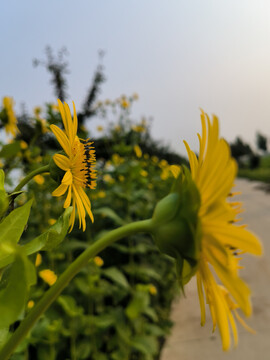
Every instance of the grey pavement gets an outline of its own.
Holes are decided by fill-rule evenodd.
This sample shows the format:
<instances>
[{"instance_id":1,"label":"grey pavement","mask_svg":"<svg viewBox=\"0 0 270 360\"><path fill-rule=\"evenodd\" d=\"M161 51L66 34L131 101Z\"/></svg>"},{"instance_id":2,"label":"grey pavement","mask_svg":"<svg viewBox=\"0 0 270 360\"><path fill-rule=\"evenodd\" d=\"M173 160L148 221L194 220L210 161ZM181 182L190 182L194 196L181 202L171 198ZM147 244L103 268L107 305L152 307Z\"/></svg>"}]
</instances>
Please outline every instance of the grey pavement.
<instances>
[{"instance_id":1,"label":"grey pavement","mask_svg":"<svg viewBox=\"0 0 270 360\"><path fill-rule=\"evenodd\" d=\"M257 333L254 335L248 332L238 323L238 328L239 342L237 347L232 346L228 352L223 352L221 346L221 342L218 331L212 334L212 323L210 315L208 310L206 324L203 328L200 325L200 310L196 287L196 283L193 278L185 288L186 297L183 297L175 302L172 310L171 317L175 324L164 348L162 353L161 360L208 360L217 359L221 360L225 359L236 360L270 360L270 194L260 189L261 184L257 182L250 182L242 179L236 181L236 185L235 190L243 193L236 198L243 202L243 207L245 211L241 217L243 217L243 223L248 224L248 229L256 233L262 241L264 248L264 253L263 257L255 257L245 254L244 259L241 263L245 268L241 270L240 275L248 284L252 291L253 313L251 317L245 320Z\"/></svg>"}]
</instances>

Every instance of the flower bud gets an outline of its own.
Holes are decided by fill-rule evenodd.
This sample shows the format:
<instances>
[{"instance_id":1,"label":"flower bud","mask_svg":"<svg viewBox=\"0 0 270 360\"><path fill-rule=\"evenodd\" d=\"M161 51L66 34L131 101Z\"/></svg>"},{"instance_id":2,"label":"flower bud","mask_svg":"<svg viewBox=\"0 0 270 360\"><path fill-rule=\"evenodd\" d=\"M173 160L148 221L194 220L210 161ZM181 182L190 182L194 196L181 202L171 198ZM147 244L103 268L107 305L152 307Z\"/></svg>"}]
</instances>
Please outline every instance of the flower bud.
<instances>
[{"instance_id":1,"label":"flower bud","mask_svg":"<svg viewBox=\"0 0 270 360\"><path fill-rule=\"evenodd\" d=\"M201 239L200 223L198 216L198 212L200 205L200 197L196 186L192 179L189 170L184 167L173 187L172 192L160 201L156 207L152 219L153 225L152 230L154 239L160 251L176 259L176 267L180 284L183 285L187 283L196 271L200 253Z\"/></svg>"},{"instance_id":2,"label":"flower bud","mask_svg":"<svg viewBox=\"0 0 270 360\"><path fill-rule=\"evenodd\" d=\"M6 212L8 208L9 204L9 199L7 194L4 188L4 183L5 175L3 170L1 168L0 173L0 217L2 217Z\"/></svg>"}]
</instances>

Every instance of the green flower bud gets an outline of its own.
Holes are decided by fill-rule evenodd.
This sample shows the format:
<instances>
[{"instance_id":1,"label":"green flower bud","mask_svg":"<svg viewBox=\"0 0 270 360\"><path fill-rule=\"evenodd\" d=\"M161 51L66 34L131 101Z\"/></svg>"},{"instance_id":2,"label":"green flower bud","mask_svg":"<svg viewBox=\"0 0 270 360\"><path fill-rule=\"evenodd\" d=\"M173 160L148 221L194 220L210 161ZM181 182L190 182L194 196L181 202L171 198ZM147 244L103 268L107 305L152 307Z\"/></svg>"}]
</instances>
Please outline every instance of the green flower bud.
<instances>
[{"instance_id":1,"label":"green flower bud","mask_svg":"<svg viewBox=\"0 0 270 360\"><path fill-rule=\"evenodd\" d=\"M3 170L1 168L0 173L0 217L2 217L6 212L8 208L9 204L9 199L7 194L4 188L4 184L5 174Z\"/></svg>"},{"instance_id":2,"label":"green flower bud","mask_svg":"<svg viewBox=\"0 0 270 360\"><path fill-rule=\"evenodd\" d=\"M152 219L153 225L152 230L154 239L160 251L176 259L176 267L180 284L183 285L187 283L196 271L200 254L201 236L200 223L198 213L200 206L200 196L196 186L191 177L189 170L183 166L183 170L176 181L170 194L161 200L156 207Z\"/></svg>"},{"instance_id":3,"label":"green flower bud","mask_svg":"<svg viewBox=\"0 0 270 360\"><path fill-rule=\"evenodd\" d=\"M60 184L63 177L65 173L65 171L64 171L57 166L54 161L52 157L49 163L50 174L51 178L57 182L59 184ZM60 154L64 154L63 152L59 152Z\"/></svg>"}]
</instances>

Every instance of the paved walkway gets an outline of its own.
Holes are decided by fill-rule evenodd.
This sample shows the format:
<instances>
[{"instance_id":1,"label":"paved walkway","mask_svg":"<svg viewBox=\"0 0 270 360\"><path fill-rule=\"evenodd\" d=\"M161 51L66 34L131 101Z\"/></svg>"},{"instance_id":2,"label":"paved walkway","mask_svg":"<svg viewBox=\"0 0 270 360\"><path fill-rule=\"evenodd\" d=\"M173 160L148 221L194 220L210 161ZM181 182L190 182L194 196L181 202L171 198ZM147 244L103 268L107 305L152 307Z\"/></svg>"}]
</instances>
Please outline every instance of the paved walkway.
<instances>
[{"instance_id":1,"label":"paved walkway","mask_svg":"<svg viewBox=\"0 0 270 360\"><path fill-rule=\"evenodd\" d=\"M247 322L252 328L256 330L257 334L253 335L249 333L238 323L239 343L237 348L232 347L230 351L226 353L222 352L218 329L213 335L212 332L210 315L208 311L206 325L203 327L200 326L200 311L196 287L196 283L193 279L185 288L186 298L182 298L174 304L171 317L175 324L166 345L163 350L161 360L211 360L215 359L222 360L270 360L270 194L258 189L260 184L256 182L251 182L244 180L237 180L236 185L236 190L243 193L237 198L242 201L246 210L243 215L244 221L252 231L258 235L263 243L264 249L264 256L259 258L246 255L242 263L246 268L240 272L241 276L249 285L252 291L253 315L249 318Z\"/></svg>"}]
</instances>

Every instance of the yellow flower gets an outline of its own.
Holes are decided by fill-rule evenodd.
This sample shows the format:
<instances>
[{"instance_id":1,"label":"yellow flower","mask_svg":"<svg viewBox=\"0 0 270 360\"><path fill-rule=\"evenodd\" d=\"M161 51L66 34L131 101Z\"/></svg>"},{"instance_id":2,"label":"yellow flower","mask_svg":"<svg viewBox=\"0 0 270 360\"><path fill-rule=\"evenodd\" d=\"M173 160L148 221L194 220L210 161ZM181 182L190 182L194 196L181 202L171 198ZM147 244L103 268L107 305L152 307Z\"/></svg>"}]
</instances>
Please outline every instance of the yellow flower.
<instances>
[{"instance_id":1,"label":"yellow flower","mask_svg":"<svg viewBox=\"0 0 270 360\"><path fill-rule=\"evenodd\" d=\"M55 283L57 279L57 276L52 270L46 269L41 271L40 270L39 275L43 280L45 282L49 285L51 286Z\"/></svg>"},{"instance_id":2,"label":"yellow flower","mask_svg":"<svg viewBox=\"0 0 270 360\"><path fill-rule=\"evenodd\" d=\"M134 93L132 97L133 97L133 101L134 99L135 101L139 99L139 97L137 93Z\"/></svg>"},{"instance_id":3,"label":"yellow flower","mask_svg":"<svg viewBox=\"0 0 270 360\"><path fill-rule=\"evenodd\" d=\"M40 106L35 107L33 110L33 114L34 112L35 117L39 118L40 115L42 110Z\"/></svg>"},{"instance_id":4,"label":"yellow flower","mask_svg":"<svg viewBox=\"0 0 270 360\"><path fill-rule=\"evenodd\" d=\"M142 151L140 147L138 147L140 146L136 144L134 147L134 151L137 157L140 158L142 157Z\"/></svg>"},{"instance_id":5,"label":"yellow flower","mask_svg":"<svg viewBox=\"0 0 270 360\"><path fill-rule=\"evenodd\" d=\"M140 169L140 175L143 177L147 177L148 176L148 172L147 171L142 169L141 171Z\"/></svg>"},{"instance_id":6,"label":"yellow flower","mask_svg":"<svg viewBox=\"0 0 270 360\"><path fill-rule=\"evenodd\" d=\"M21 139L20 144L21 149L25 150L26 148L27 150L28 145L23 139L22 141Z\"/></svg>"},{"instance_id":7,"label":"yellow flower","mask_svg":"<svg viewBox=\"0 0 270 360\"><path fill-rule=\"evenodd\" d=\"M37 267L41 265L42 261L42 257L40 253L39 252L36 256L35 265Z\"/></svg>"},{"instance_id":8,"label":"yellow flower","mask_svg":"<svg viewBox=\"0 0 270 360\"><path fill-rule=\"evenodd\" d=\"M150 284L149 287L149 292L150 294L155 296L156 294L157 296L157 288L152 284Z\"/></svg>"},{"instance_id":9,"label":"yellow flower","mask_svg":"<svg viewBox=\"0 0 270 360\"><path fill-rule=\"evenodd\" d=\"M98 127L97 125L97 131L102 132L104 130L103 126L99 125Z\"/></svg>"},{"instance_id":10,"label":"yellow flower","mask_svg":"<svg viewBox=\"0 0 270 360\"><path fill-rule=\"evenodd\" d=\"M146 131L145 127L141 125L132 125L131 127L133 131L140 133L142 133Z\"/></svg>"},{"instance_id":11,"label":"yellow flower","mask_svg":"<svg viewBox=\"0 0 270 360\"><path fill-rule=\"evenodd\" d=\"M100 191L99 191L97 195L98 195L99 198L105 198L106 196L106 192L102 190Z\"/></svg>"},{"instance_id":12,"label":"yellow flower","mask_svg":"<svg viewBox=\"0 0 270 360\"><path fill-rule=\"evenodd\" d=\"M97 172L94 168L96 161L95 149L90 139L84 140L78 138L77 133L77 129L78 125L76 111L74 103L73 104L74 115L72 119L69 107L66 103L63 104L59 99L58 102L59 108L64 126L64 131L52 124L50 127L64 151L66 155L58 154L54 155L53 159L56 165L65 172L60 185L54 191L52 195L57 197L61 196L67 192L67 196L64 204L64 208L69 207L72 202L73 209L69 223L71 232L73 228L75 220L75 214L77 209L79 220L79 226L83 228L83 232L86 227L86 211L93 222L94 221L91 209L91 204L89 199L85 192L85 188L96 189L96 184Z\"/></svg>"},{"instance_id":13,"label":"yellow flower","mask_svg":"<svg viewBox=\"0 0 270 360\"><path fill-rule=\"evenodd\" d=\"M103 176L103 180L108 183L114 183L115 181L110 174L106 174Z\"/></svg>"},{"instance_id":14,"label":"yellow flower","mask_svg":"<svg viewBox=\"0 0 270 360\"><path fill-rule=\"evenodd\" d=\"M48 219L48 224L52 226L53 225L55 224L57 220L53 218L49 218L51 219Z\"/></svg>"},{"instance_id":15,"label":"yellow flower","mask_svg":"<svg viewBox=\"0 0 270 360\"><path fill-rule=\"evenodd\" d=\"M35 175L37 176L33 176L35 177L33 178L35 182L39 185L43 185L45 181L44 177L41 175Z\"/></svg>"},{"instance_id":16,"label":"yellow flower","mask_svg":"<svg viewBox=\"0 0 270 360\"><path fill-rule=\"evenodd\" d=\"M156 162L157 164L159 160L157 156L152 156L151 158L152 162L156 164Z\"/></svg>"},{"instance_id":17,"label":"yellow flower","mask_svg":"<svg viewBox=\"0 0 270 360\"><path fill-rule=\"evenodd\" d=\"M124 98L122 98L120 103L122 108L125 109L129 108L130 104L128 100L127 99L123 97Z\"/></svg>"},{"instance_id":18,"label":"yellow flower","mask_svg":"<svg viewBox=\"0 0 270 360\"><path fill-rule=\"evenodd\" d=\"M16 136L17 132L19 132L19 130L17 127L17 120L13 109L14 103L13 99L10 97L4 97L3 100L3 107L7 113L8 121L5 125L5 129L6 133L9 133L13 135L14 136Z\"/></svg>"},{"instance_id":19,"label":"yellow flower","mask_svg":"<svg viewBox=\"0 0 270 360\"><path fill-rule=\"evenodd\" d=\"M258 238L242 226L236 226L236 217L239 212L239 203L228 203L227 198L231 191L237 172L237 164L231 156L230 149L225 140L219 137L219 129L218 118L214 115L212 124L207 114L201 113L202 126L202 136L199 135L200 150L198 158L190 149L188 144L184 142L188 153L192 177L200 194L200 208L198 214L201 225L201 245L200 256L197 271L197 285L201 311L201 324L205 325L205 301L209 306L213 324L213 331L218 326L222 341L223 349L227 350L230 346L230 328L231 326L235 344L237 344L237 330L234 316L243 324L235 309L240 308L247 317L252 311L250 300L250 290L243 280L238 276L240 253L247 252L258 256L263 252ZM223 284L224 288L217 284L217 277ZM229 301L231 296L235 301Z\"/></svg>"},{"instance_id":20,"label":"yellow flower","mask_svg":"<svg viewBox=\"0 0 270 360\"><path fill-rule=\"evenodd\" d=\"M33 300L29 300L31 301L28 301L27 306L28 309L32 309L34 307L35 303Z\"/></svg>"},{"instance_id":21,"label":"yellow flower","mask_svg":"<svg viewBox=\"0 0 270 360\"><path fill-rule=\"evenodd\" d=\"M102 267L104 263L103 259L101 257L97 256L95 257L94 258L94 262L98 267Z\"/></svg>"}]
</instances>

